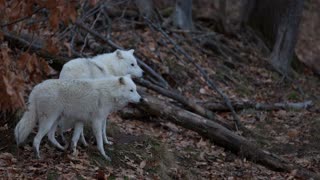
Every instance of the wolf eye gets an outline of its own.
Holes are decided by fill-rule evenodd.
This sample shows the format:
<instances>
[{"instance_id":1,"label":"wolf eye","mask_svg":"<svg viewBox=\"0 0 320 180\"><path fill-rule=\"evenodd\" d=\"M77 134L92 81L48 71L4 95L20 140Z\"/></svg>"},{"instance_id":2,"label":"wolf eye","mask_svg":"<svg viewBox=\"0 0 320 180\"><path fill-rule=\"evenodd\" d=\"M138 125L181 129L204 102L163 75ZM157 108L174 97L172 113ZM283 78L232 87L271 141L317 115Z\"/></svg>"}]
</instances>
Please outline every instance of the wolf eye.
<instances>
[{"instance_id":1,"label":"wolf eye","mask_svg":"<svg viewBox=\"0 0 320 180\"><path fill-rule=\"evenodd\" d=\"M130 92L133 92L133 89L130 89Z\"/></svg>"},{"instance_id":2,"label":"wolf eye","mask_svg":"<svg viewBox=\"0 0 320 180\"><path fill-rule=\"evenodd\" d=\"M132 66L134 66L133 62L131 65Z\"/></svg>"}]
</instances>

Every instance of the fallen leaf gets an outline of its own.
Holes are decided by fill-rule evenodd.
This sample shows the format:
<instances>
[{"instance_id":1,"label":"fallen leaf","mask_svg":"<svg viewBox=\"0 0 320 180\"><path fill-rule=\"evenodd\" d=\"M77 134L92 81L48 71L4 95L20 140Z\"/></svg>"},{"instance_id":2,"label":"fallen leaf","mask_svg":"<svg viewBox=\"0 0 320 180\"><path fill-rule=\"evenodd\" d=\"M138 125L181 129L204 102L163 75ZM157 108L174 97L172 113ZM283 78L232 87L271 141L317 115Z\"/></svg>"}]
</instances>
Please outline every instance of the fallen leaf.
<instances>
[{"instance_id":1,"label":"fallen leaf","mask_svg":"<svg viewBox=\"0 0 320 180\"><path fill-rule=\"evenodd\" d=\"M140 168L143 169L146 165L146 161L144 159L140 164Z\"/></svg>"}]
</instances>

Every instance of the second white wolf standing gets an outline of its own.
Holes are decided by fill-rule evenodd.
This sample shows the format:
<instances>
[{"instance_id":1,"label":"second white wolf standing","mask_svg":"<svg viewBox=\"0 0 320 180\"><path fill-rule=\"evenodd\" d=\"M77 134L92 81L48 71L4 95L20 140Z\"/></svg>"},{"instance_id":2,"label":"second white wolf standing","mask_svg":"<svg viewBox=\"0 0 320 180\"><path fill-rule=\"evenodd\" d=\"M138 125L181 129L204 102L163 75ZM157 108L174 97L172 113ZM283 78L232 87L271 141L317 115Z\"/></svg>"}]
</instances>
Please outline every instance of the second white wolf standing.
<instances>
[{"instance_id":1,"label":"second white wolf standing","mask_svg":"<svg viewBox=\"0 0 320 180\"><path fill-rule=\"evenodd\" d=\"M136 59L133 54L135 50L127 50L129 51L121 50L116 50L115 52L109 53L99 55L92 58L80 58L72 60L65 64L62 69L60 75L60 79L75 79L98 78L112 76L123 76L129 74L135 77L142 77L143 71L139 66ZM63 147L59 147L56 141L55 136L56 126L50 130L48 134L49 140L53 142L58 148L63 149ZM75 128L76 133L80 132L82 141L84 145L87 145L83 132L83 124L79 123ZM106 118L102 125L102 129L103 139L106 144L112 144L107 140L106 129ZM68 122L70 121L62 120L60 121L65 123L60 125L62 130L66 128L71 128ZM77 140L74 135L72 138L72 147L76 149Z\"/></svg>"},{"instance_id":2,"label":"second white wolf standing","mask_svg":"<svg viewBox=\"0 0 320 180\"><path fill-rule=\"evenodd\" d=\"M141 101L141 97L136 90L136 86L129 75L125 76L117 77L114 76L106 78L92 79L66 80L61 80L57 79L47 80L35 86L30 94L28 108L15 128L15 137L18 145L22 143L28 136L36 125L36 123L40 123L37 134L34 139L33 144L37 157L40 159L39 148L42 138L48 133L50 129L62 120L67 120L76 127L81 126L82 123L89 122L92 126L93 132L96 138L98 148L101 154L108 160L111 160L105 153L103 146L102 129L101 131L102 124L108 114L121 108L130 102L136 103ZM78 131L74 131L74 135L78 140L80 135Z\"/></svg>"}]
</instances>

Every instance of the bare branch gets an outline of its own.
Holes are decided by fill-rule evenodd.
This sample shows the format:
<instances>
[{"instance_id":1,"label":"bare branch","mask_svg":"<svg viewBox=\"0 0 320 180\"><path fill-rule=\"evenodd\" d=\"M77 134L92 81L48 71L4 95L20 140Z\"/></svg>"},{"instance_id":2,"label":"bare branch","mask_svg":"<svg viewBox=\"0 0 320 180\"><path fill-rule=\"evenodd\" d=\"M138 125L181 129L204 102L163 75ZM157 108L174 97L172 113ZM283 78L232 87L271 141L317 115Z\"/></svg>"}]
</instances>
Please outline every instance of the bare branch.
<instances>
[{"instance_id":1,"label":"bare branch","mask_svg":"<svg viewBox=\"0 0 320 180\"><path fill-rule=\"evenodd\" d=\"M84 49L87 43L88 39L88 37L89 33L87 33L84 39L84 42L82 47L80 51L80 54L82 54ZM100 17L101 13L101 9L100 9L98 14L94 21L93 22L90 28L92 29L92 27L93 29L97 21Z\"/></svg>"}]
</instances>

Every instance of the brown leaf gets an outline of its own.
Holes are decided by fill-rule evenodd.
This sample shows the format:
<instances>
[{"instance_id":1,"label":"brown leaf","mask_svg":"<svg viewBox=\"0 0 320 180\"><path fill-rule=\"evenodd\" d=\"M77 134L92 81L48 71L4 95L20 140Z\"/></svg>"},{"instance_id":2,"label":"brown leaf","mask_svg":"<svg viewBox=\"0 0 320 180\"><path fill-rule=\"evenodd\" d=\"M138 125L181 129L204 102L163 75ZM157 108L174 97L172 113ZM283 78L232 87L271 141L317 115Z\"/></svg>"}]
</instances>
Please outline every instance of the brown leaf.
<instances>
[{"instance_id":1,"label":"brown leaf","mask_svg":"<svg viewBox=\"0 0 320 180\"><path fill-rule=\"evenodd\" d=\"M89 3L91 6L95 6L97 4L98 0L89 0Z\"/></svg>"},{"instance_id":2,"label":"brown leaf","mask_svg":"<svg viewBox=\"0 0 320 180\"><path fill-rule=\"evenodd\" d=\"M9 14L9 19L12 21L16 20L22 15L21 10L21 3L23 2L19 3L18 5L14 6L14 10L13 8Z\"/></svg>"},{"instance_id":3,"label":"brown leaf","mask_svg":"<svg viewBox=\"0 0 320 180\"><path fill-rule=\"evenodd\" d=\"M4 81L6 91L9 96L11 96L15 94L15 90L14 89L7 78L7 76L6 78L3 74L2 79L3 77L3 83Z\"/></svg>"},{"instance_id":4,"label":"brown leaf","mask_svg":"<svg viewBox=\"0 0 320 180\"><path fill-rule=\"evenodd\" d=\"M59 48L56 46L56 42L54 38L51 38L46 41L46 46L45 51L46 49L49 53L56 54L59 52Z\"/></svg>"},{"instance_id":5,"label":"brown leaf","mask_svg":"<svg viewBox=\"0 0 320 180\"><path fill-rule=\"evenodd\" d=\"M4 9L6 6L6 0L0 0L0 9Z\"/></svg>"},{"instance_id":6,"label":"brown leaf","mask_svg":"<svg viewBox=\"0 0 320 180\"><path fill-rule=\"evenodd\" d=\"M0 40L2 41L4 37L4 33L2 32L0 32Z\"/></svg>"},{"instance_id":7,"label":"brown leaf","mask_svg":"<svg viewBox=\"0 0 320 180\"><path fill-rule=\"evenodd\" d=\"M18 60L17 64L19 69L24 69L26 65L27 64L29 59L31 58L29 53L24 52L24 53L21 54Z\"/></svg>"},{"instance_id":8,"label":"brown leaf","mask_svg":"<svg viewBox=\"0 0 320 180\"><path fill-rule=\"evenodd\" d=\"M76 21L77 15L76 6L75 8L74 3L69 3L68 9L68 13L67 13L69 17L73 23Z\"/></svg>"},{"instance_id":9,"label":"brown leaf","mask_svg":"<svg viewBox=\"0 0 320 180\"><path fill-rule=\"evenodd\" d=\"M71 57L72 55L71 44L67 42L64 42L64 44L68 51L68 56Z\"/></svg>"},{"instance_id":10,"label":"brown leaf","mask_svg":"<svg viewBox=\"0 0 320 180\"><path fill-rule=\"evenodd\" d=\"M46 7L46 8L51 10L57 7L59 2L60 1L52 0L46 0L48 1L43 1L43 6Z\"/></svg>"},{"instance_id":11,"label":"brown leaf","mask_svg":"<svg viewBox=\"0 0 320 180\"><path fill-rule=\"evenodd\" d=\"M290 129L287 134L290 138L295 138L299 135L299 131L295 129Z\"/></svg>"},{"instance_id":12,"label":"brown leaf","mask_svg":"<svg viewBox=\"0 0 320 180\"><path fill-rule=\"evenodd\" d=\"M59 12L56 8L55 10L52 10L50 15L49 17L49 21L51 28L55 30L56 29L58 29L59 25Z\"/></svg>"},{"instance_id":13,"label":"brown leaf","mask_svg":"<svg viewBox=\"0 0 320 180\"><path fill-rule=\"evenodd\" d=\"M141 165L139 165L142 170L146 165L146 161L144 160L139 164Z\"/></svg>"},{"instance_id":14,"label":"brown leaf","mask_svg":"<svg viewBox=\"0 0 320 180\"><path fill-rule=\"evenodd\" d=\"M99 169L97 174L96 177L97 180L105 180L105 174L103 170Z\"/></svg>"}]
</instances>

